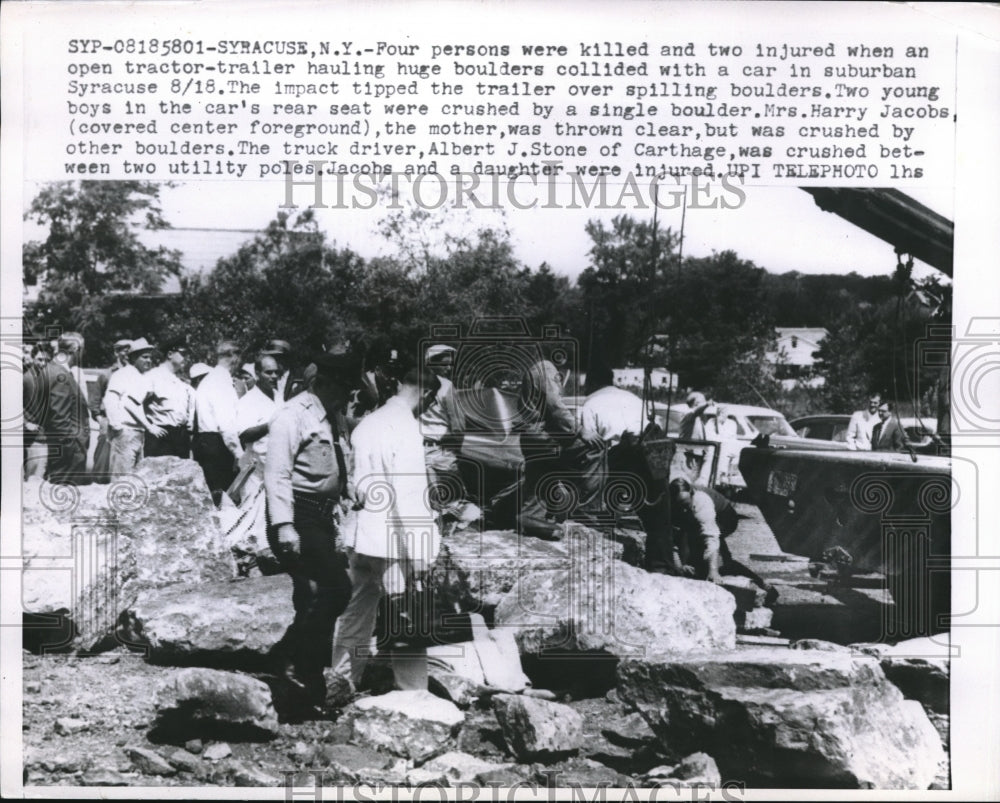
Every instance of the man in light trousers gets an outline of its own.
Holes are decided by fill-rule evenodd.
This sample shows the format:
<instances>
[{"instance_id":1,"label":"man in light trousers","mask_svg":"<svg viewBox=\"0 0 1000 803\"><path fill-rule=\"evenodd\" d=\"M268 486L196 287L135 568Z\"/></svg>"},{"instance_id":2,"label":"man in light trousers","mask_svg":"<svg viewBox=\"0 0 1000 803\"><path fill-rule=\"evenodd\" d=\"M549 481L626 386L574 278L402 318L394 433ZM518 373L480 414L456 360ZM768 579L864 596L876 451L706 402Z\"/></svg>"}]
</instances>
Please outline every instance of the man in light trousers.
<instances>
[{"instance_id":1,"label":"man in light trousers","mask_svg":"<svg viewBox=\"0 0 1000 803\"><path fill-rule=\"evenodd\" d=\"M409 569L419 576L426 572L436 558L440 545L440 532L430 505L423 443L418 418L435 397L440 383L432 373L414 368L400 376L397 393L359 423L352 436L354 463L355 491L359 506L354 531L345 533L352 590L351 600L339 621L332 665L338 667L349 658L351 682L356 686L360 683L369 654L381 594L401 592L405 587L405 574ZM427 690L428 677L426 647L393 648L389 649L396 686L403 690Z\"/></svg>"}]
</instances>

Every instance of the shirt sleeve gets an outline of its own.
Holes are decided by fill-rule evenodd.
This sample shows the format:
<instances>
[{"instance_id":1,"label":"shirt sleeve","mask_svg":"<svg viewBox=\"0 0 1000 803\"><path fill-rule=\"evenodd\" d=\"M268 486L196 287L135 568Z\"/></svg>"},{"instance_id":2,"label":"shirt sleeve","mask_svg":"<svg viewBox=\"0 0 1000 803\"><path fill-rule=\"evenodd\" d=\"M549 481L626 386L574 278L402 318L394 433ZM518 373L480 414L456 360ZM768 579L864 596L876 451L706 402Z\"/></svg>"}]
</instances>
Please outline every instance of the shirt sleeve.
<instances>
[{"instance_id":1,"label":"shirt sleeve","mask_svg":"<svg viewBox=\"0 0 1000 803\"><path fill-rule=\"evenodd\" d=\"M143 405L146 397L151 389L151 382L147 377L137 372L122 390L122 409L126 418L130 418L137 422L142 422L146 418Z\"/></svg>"},{"instance_id":2,"label":"shirt sleeve","mask_svg":"<svg viewBox=\"0 0 1000 803\"><path fill-rule=\"evenodd\" d=\"M273 526L294 522L292 482L295 458L298 447L298 420L293 410L285 409L276 414L270 422L268 448L264 469L264 483L270 522Z\"/></svg>"},{"instance_id":3,"label":"shirt sleeve","mask_svg":"<svg viewBox=\"0 0 1000 803\"><path fill-rule=\"evenodd\" d=\"M455 433L464 432L466 427L464 413L458 402L456 395L456 390L453 384L449 384L449 386L440 394L441 402L449 426L450 432Z\"/></svg>"},{"instance_id":4,"label":"shirt sleeve","mask_svg":"<svg viewBox=\"0 0 1000 803\"><path fill-rule=\"evenodd\" d=\"M707 561L710 557L719 553L721 542L721 534L716 519L715 506L708 494L696 491L693 496L692 503L692 513L699 526L703 552L703 558Z\"/></svg>"},{"instance_id":5,"label":"shirt sleeve","mask_svg":"<svg viewBox=\"0 0 1000 803\"><path fill-rule=\"evenodd\" d=\"M409 432L401 432L400 436L384 444L384 459L391 459L396 469L391 481L396 491L396 522L404 541L409 558L432 563L437 556L440 544L435 514L430 506L428 481L422 444L418 437L405 437Z\"/></svg>"},{"instance_id":6,"label":"shirt sleeve","mask_svg":"<svg viewBox=\"0 0 1000 803\"><path fill-rule=\"evenodd\" d=\"M40 384L36 373L33 369L29 368L24 370L23 379L23 396L24 414L26 421L33 424L37 424L40 418L40 401L41 397Z\"/></svg>"},{"instance_id":7,"label":"shirt sleeve","mask_svg":"<svg viewBox=\"0 0 1000 803\"><path fill-rule=\"evenodd\" d=\"M846 434L845 439L848 449L853 450L859 450L860 423L859 418L856 414L852 414Z\"/></svg>"},{"instance_id":8,"label":"shirt sleeve","mask_svg":"<svg viewBox=\"0 0 1000 803\"><path fill-rule=\"evenodd\" d=\"M381 467L374 453L375 444L373 442L375 434L363 421L355 431L352 440L353 477L358 498L364 500L366 507L369 506L369 495L378 496L381 492L377 484L381 477Z\"/></svg>"},{"instance_id":9,"label":"shirt sleeve","mask_svg":"<svg viewBox=\"0 0 1000 803\"><path fill-rule=\"evenodd\" d=\"M237 426L237 409L239 398L231 382L228 388L220 382L215 401L216 405L216 414L221 434L226 445L236 457L240 457L244 452L239 440L239 432Z\"/></svg>"},{"instance_id":10,"label":"shirt sleeve","mask_svg":"<svg viewBox=\"0 0 1000 803\"><path fill-rule=\"evenodd\" d=\"M236 411L236 429L238 433L242 433L248 429L257 425L259 416L257 415L251 400L248 399L249 390L247 395L240 398L237 404Z\"/></svg>"},{"instance_id":11,"label":"shirt sleeve","mask_svg":"<svg viewBox=\"0 0 1000 803\"><path fill-rule=\"evenodd\" d=\"M555 434L574 434L577 429L575 418L563 401L557 370L551 362L544 362L541 378L545 409L544 414L550 433Z\"/></svg>"},{"instance_id":12,"label":"shirt sleeve","mask_svg":"<svg viewBox=\"0 0 1000 803\"><path fill-rule=\"evenodd\" d=\"M122 396L120 388L120 381L119 372L115 372L109 379L108 385L104 397L103 403L109 426L114 429L121 429L123 425L124 413L122 406Z\"/></svg>"},{"instance_id":13,"label":"shirt sleeve","mask_svg":"<svg viewBox=\"0 0 1000 803\"><path fill-rule=\"evenodd\" d=\"M584 404L580 412L580 418L581 428L583 432L596 434L607 440L606 434L599 425L598 417L593 406Z\"/></svg>"},{"instance_id":14,"label":"shirt sleeve","mask_svg":"<svg viewBox=\"0 0 1000 803\"><path fill-rule=\"evenodd\" d=\"M909 451L911 447L909 440L901 423L897 419L893 432L893 445L896 451Z\"/></svg>"}]
</instances>

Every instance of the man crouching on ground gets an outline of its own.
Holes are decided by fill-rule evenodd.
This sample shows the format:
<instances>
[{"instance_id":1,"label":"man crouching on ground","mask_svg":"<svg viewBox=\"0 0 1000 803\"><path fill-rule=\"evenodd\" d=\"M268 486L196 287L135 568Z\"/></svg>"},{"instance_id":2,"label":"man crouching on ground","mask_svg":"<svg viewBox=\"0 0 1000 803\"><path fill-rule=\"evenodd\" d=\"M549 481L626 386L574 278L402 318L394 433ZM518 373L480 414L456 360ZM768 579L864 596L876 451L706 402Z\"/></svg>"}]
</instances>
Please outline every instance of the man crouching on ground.
<instances>
[{"instance_id":1,"label":"man crouching on ground","mask_svg":"<svg viewBox=\"0 0 1000 803\"><path fill-rule=\"evenodd\" d=\"M322 705L325 697L324 667L330 663L334 625L351 598L351 583L347 573L347 558L337 547L334 511L346 488L348 479L339 426L352 378L346 357L326 354L316 360L317 373L311 389L296 396L277 411L271 421L264 477L268 522L268 542L277 559L293 580L294 621L272 653L281 661L281 673L306 704Z\"/></svg>"}]
</instances>

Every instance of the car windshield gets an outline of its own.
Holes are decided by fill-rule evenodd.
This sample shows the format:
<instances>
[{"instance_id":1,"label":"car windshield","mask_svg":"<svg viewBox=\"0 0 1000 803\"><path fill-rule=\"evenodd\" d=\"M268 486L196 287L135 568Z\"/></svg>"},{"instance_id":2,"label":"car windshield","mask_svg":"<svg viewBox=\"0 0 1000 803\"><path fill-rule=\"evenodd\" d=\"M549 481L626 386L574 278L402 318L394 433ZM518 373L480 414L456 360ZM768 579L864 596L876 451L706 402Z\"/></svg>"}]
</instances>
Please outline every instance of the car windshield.
<instances>
[{"instance_id":1,"label":"car windshield","mask_svg":"<svg viewBox=\"0 0 1000 803\"><path fill-rule=\"evenodd\" d=\"M796 432L793 430L784 417L777 415L772 416L766 415L750 415L746 417L750 422L761 434L768 435L796 436Z\"/></svg>"}]
</instances>

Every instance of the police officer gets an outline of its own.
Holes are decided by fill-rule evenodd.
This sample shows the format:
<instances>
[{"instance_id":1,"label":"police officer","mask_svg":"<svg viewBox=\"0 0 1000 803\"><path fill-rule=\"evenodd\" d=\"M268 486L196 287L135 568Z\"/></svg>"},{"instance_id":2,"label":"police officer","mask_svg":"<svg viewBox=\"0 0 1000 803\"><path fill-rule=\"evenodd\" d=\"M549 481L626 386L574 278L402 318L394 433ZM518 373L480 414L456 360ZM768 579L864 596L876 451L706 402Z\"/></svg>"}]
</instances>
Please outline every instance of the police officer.
<instances>
[{"instance_id":1,"label":"police officer","mask_svg":"<svg viewBox=\"0 0 1000 803\"><path fill-rule=\"evenodd\" d=\"M353 375L346 356L325 354L316 360L316 377L311 388L297 395L276 412L270 423L268 451L264 469L269 545L293 583L294 621L272 653L279 659L281 673L306 704L321 705L326 697L323 669L331 661L334 626L352 596L346 557L338 548L334 512L348 482L343 440L346 436L343 413Z\"/></svg>"}]
</instances>

